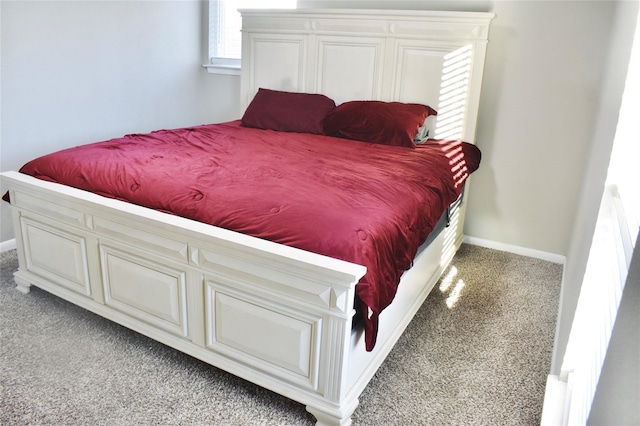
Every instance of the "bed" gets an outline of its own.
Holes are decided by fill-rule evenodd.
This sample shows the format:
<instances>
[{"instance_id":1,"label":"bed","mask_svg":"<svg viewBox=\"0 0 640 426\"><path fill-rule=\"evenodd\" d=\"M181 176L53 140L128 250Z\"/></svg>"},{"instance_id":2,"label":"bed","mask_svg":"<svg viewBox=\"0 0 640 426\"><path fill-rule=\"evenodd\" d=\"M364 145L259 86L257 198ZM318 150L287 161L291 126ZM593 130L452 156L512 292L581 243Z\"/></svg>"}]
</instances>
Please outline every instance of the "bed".
<instances>
[{"instance_id":1,"label":"bed","mask_svg":"<svg viewBox=\"0 0 640 426\"><path fill-rule=\"evenodd\" d=\"M491 13L344 10L242 11L243 16L243 52L241 82L242 120L134 135L51 154L64 162L70 181L52 172L56 162L29 163L19 171L1 174L12 208L19 263L15 278L18 289L26 294L31 284L224 370L304 404L321 425L348 425L361 393L421 305L460 245L470 173L478 167L479 154L473 143ZM77 168L84 164L92 170L110 158L117 158L124 144L157 148L134 159L139 163L165 162L162 171L187 151L201 165L175 169L164 178L117 166L101 177ZM372 115L382 109L392 122L408 106L430 138L415 143L412 133L389 134L389 123L372 133L388 142L368 140L353 114L363 119L370 135ZM411 178L389 189L393 216L399 204L425 205L408 226L393 223L366 194L366 186L384 187L388 173ZM372 255L366 239L381 247L376 235L400 227L413 236ZM433 156L447 160L436 178L426 178L419 167L437 169ZM221 180L207 180L211 175L226 176L227 192L218 192ZM348 190L337 195L322 191L343 186ZM322 117L304 115L315 104ZM248 212L251 220L239 223L240 210ZM284 233L291 223L301 230L299 234ZM356 247L344 235L351 233L360 238ZM347 216L342 206L353 206L354 216ZM447 181L444 189L428 179ZM337 168L351 169L348 180ZM370 231L373 222L385 231ZM76 162L78 149L86 150ZM181 180L189 174L196 180Z\"/></svg>"}]
</instances>

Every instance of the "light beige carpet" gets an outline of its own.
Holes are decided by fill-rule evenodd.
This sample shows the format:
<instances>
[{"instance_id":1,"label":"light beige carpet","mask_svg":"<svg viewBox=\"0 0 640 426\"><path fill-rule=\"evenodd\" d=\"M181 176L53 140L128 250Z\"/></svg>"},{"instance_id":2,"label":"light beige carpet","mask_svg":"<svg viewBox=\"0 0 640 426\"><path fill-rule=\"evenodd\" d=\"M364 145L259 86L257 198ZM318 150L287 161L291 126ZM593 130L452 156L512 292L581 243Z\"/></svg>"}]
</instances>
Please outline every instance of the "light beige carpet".
<instances>
[{"instance_id":1,"label":"light beige carpet","mask_svg":"<svg viewBox=\"0 0 640 426\"><path fill-rule=\"evenodd\" d=\"M301 405L235 377L90 313L34 287L28 296L17 292L11 275L17 266L15 250L1 254L0 307L0 425L314 425L314 419ZM353 417L353 425L539 425L546 377L549 372L562 270L561 265L480 247L463 245L452 263L451 284L435 288L388 358L363 393Z\"/></svg>"}]
</instances>

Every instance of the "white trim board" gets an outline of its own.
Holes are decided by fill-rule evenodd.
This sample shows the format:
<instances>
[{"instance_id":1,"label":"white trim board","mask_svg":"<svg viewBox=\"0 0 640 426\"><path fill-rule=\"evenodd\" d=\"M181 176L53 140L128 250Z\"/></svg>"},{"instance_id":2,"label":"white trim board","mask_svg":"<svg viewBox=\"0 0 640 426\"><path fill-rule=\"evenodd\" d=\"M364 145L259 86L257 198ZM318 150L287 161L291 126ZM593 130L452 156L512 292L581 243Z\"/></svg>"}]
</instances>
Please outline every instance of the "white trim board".
<instances>
[{"instance_id":1,"label":"white trim board","mask_svg":"<svg viewBox=\"0 0 640 426\"><path fill-rule=\"evenodd\" d=\"M464 243L508 252L520 255L536 258L547 261L564 265L566 261L566 257L562 255L557 254L524 247L517 246L499 242L465 235L463 241Z\"/></svg>"},{"instance_id":2,"label":"white trim board","mask_svg":"<svg viewBox=\"0 0 640 426\"><path fill-rule=\"evenodd\" d=\"M546 389L540 426L549 426L566 425L567 404L571 393L571 388L569 387L567 382L560 380L559 376L555 375L548 375L546 383Z\"/></svg>"},{"instance_id":3,"label":"white trim board","mask_svg":"<svg viewBox=\"0 0 640 426\"><path fill-rule=\"evenodd\" d=\"M15 238L10 240L0 242L0 253L11 250L16 248L16 242Z\"/></svg>"}]
</instances>

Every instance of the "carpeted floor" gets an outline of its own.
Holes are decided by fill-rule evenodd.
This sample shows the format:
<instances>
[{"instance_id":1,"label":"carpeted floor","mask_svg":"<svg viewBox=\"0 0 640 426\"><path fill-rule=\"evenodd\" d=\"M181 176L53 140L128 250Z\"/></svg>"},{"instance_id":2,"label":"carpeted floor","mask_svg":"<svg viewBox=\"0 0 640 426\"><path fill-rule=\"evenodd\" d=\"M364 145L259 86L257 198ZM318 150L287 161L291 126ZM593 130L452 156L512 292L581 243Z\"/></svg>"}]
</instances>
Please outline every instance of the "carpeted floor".
<instances>
[{"instance_id":1,"label":"carpeted floor","mask_svg":"<svg viewBox=\"0 0 640 426\"><path fill-rule=\"evenodd\" d=\"M0 254L0 425L314 425L314 419L301 405L235 377L72 305L37 288L26 296L15 290L12 275L18 265L14 250ZM363 393L353 417L353 425L537 425L540 421L546 377L549 371L562 271L562 265L479 247L464 244L452 263L450 280L435 288L388 358Z\"/></svg>"}]
</instances>

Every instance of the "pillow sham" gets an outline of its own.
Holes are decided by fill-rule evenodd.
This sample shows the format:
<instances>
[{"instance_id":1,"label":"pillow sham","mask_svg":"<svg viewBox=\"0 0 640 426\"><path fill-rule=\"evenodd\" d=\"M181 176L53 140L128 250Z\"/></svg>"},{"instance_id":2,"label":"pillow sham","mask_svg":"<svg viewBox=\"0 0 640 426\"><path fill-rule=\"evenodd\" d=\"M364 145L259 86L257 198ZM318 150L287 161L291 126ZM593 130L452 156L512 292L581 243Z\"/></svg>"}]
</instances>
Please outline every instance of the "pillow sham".
<instances>
[{"instance_id":1,"label":"pillow sham","mask_svg":"<svg viewBox=\"0 0 640 426\"><path fill-rule=\"evenodd\" d=\"M241 124L246 127L291 132L318 134L323 134L323 120L327 113L335 108L335 102L327 96L320 94L289 92L260 88L247 108L241 120Z\"/></svg>"},{"instance_id":2,"label":"pillow sham","mask_svg":"<svg viewBox=\"0 0 640 426\"><path fill-rule=\"evenodd\" d=\"M427 116L438 114L435 110L426 105L411 103L372 101L349 101L338 106L327 114L324 120L324 131L327 135L347 138L362 141L374 143L415 148L414 139Z\"/></svg>"}]
</instances>

